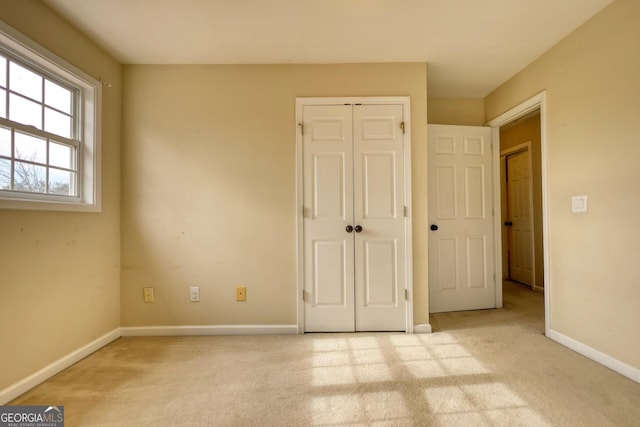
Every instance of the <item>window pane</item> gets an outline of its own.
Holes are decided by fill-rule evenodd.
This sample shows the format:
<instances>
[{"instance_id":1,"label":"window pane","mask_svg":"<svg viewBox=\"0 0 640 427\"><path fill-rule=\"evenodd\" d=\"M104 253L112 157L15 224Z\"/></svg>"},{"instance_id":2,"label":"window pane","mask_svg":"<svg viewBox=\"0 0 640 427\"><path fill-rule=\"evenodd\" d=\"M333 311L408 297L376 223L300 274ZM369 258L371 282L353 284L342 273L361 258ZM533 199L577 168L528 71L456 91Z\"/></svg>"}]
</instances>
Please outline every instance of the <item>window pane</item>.
<instances>
[{"instance_id":1,"label":"window pane","mask_svg":"<svg viewBox=\"0 0 640 427\"><path fill-rule=\"evenodd\" d=\"M14 190L21 191L42 193L46 192L46 167L20 162L15 162L14 181L15 179Z\"/></svg>"},{"instance_id":2,"label":"window pane","mask_svg":"<svg viewBox=\"0 0 640 427\"><path fill-rule=\"evenodd\" d=\"M70 169L75 169L75 163L73 157L75 150L73 147L68 146L52 142L50 142L49 153L49 165Z\"/></svg>"},{"instance_id":3,"label":"window pane","mask_svg":"<svg viewBox=\"0 0 640 427\"><path fill-rule=\"evenodd\" d=\"M42 86L43 78L39 75L13 62L10 62L9 79L9 89L14 92L16 92L29 97L35 100L42 102Z\"/></svg>"},{"instance_id":4,"label":"window pane","mask_svg":"<svg viewBox=\"0 0 640 427\"><path fill-rule=\"evenodd\" d=\"M6 67L7 61L5 57L0 56L0 86L1 86L6 88Z\"/></svg>"},{"instance_id":5,"label":"window pane","mask_svg":"<svg viewBox=\"0 0 640 427\"><path fill-rule=\"evenodd\" d=\"M11 161L4 159L0 159L0 190L11 190Z\"/></svg>"},{"instance_id":6,"label":"window pane","mask_svg":"<svg viewBox=\"0 0 640 427\"><path fill-rule=\"evenodd\" d=\"M49 193L63 195L67 195L71 196L74 195L72 191L73 186L72 184L75 177L75 173L71 172L54 169L49 169Z\"/></svg>"},{"instance_id":7,"label":"window pane","mask_svg":"<svg viewBox=\"0 0 640 427\"><path fill-rule=\"evenodd\" d=\"M46 163L46 140L17 132L15 134L15 158L18 159L27 160L33 162Z\"/></svg>"},{"instance_id":8,"label":"window pane","mask_svg":"<svg viewBox=\"0 0 640 427\"><path fill-rule=\"evenodd\" d=\"M60 86L48 80L45 80L45 104L54 108L61 111L71 114L71 96L72 92L67 89Z\"/></svg>"},{"instance_id":9,"label":"window pane","mask_svg":"<svg viewBox=\"0 0 640 427\"><path fill-rule=\"evenodd\" d=\"M0 89L0 117L5 118L6 118L6 92L4 89Z\"/></svg>"},{"instance_id":10,"label":"window pane","mask_svg":"<svg viewBox=\"0 0 640 427\"><path fill-rule=\"evenodd\" d=\"M10 98L9 111L10 119L26 125L31 125L39 129L42 129L42 108L40 104L22 98L14 94L10 94Z\"/></svg>"},{"instance_id":11,"label":"window pane","mask_svg":"<svg viewBox=\"0 0 640 427\"><path fill-rule=\"evenodd\" d=\"M45 107L45 121L44 130L48 132L68 138L72 137L71 136L71 117Z\"/></svg>"},{"instance_id":12,"label":"window pane","mask_svg":"<svg viewBox=\"0 0 640 427\"><path fill-rule=\"evenodd\" d=\"M11 131L8 129L0 127L0 156L4 156L11 157Z\"/></svg>"}]
</instances>

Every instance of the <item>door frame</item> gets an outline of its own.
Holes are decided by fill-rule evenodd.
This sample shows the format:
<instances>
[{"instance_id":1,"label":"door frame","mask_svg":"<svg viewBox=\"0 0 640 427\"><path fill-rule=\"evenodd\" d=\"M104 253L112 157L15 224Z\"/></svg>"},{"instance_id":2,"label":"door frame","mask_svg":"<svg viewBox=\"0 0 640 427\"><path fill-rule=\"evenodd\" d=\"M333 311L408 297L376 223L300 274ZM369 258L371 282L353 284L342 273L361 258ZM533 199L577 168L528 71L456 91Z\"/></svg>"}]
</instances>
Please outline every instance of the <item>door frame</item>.
<instances>
[{"instance_id":1,"label":"door frame","mask_svg":"<svg viewBox=\"0 0 640 427\"><path fill-rule=\"evenodd\" d=\"M404 288L406 292L406 333L413 333L413 271L411 181L411 124L410 97L405 96L397 97L297 97L295 103L296 113L295 117L296 137L296 245L297 285L297 334L304 334L304 226L303 155L302 119L304 106L315 105L319 106L324 105L366 104L371 105L403 105L404 127L403 147L404 151L404 185L406 213L405 218L405 279Z\"/></svg>"},{"instance_id":2,"label":"door frame","mask_svg":"<svg viewBox=\"0 0 640 427\"><path fill-rule=\"evenodd\" d=\"M524 101L490 121L486 125L493 128L493 141L499 148L500 136L500 127L520 118L538 109L540 110L541 151L542 212L544 280L545 333L548 337L551 331L551 291L549 241L550 219L549 221L548 198L547 153L546 114L546 90ZM502 307L502 258L501 229L499 225L502 220L501 215L495 215L496 249L496 302L499 302L498 307ZM495 191L500 191L501 180L499 179L500 175L499 149L493 150L494 158L494 177L499 177L494 182ZM501 213L500 198L494 201L494 210Z\"/></svg>"},{"instance_id":3,"label":"door frame","mask_svg":"<svg viewBox=\"0 0 640 427\"><path fill-rule=\"evenodd\" d=\"M520 153L529 152L529 199L528 201L531 214L530 218L531 240L531 250L533 262L532 279L531 290L540 290L536 285L536 275L535 238L535 222L533 218L533 155L531 147L532 143L530 140L513 147L500 151L500 164L506 166L508 157ZM506 235L506 228L504 225L505 218L502 218L502 233ZM507 248L503 246L501 251L504 261ZM502 201L504 195L501 191L500 197ZM507 175L508 177L508 169L505 168ZM500 178L502 181L502 177L500 174ZM503 213L501 208L500 212Z\"/></svg>"}]
</instances>

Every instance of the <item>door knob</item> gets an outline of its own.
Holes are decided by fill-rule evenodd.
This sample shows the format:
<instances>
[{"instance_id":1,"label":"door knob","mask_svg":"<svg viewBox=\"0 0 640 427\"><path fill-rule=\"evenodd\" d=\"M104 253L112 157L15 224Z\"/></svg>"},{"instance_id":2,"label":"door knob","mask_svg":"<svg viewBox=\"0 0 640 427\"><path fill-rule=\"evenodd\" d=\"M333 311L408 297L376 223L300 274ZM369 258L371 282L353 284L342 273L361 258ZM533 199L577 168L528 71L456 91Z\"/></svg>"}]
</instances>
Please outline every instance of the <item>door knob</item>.
<instances>
[{"instance_id":1,"label":"door knob","mask_svg":"<svg viewBox=\"0 0 640 427\"><path fill-rule=\"evenodd\" d=\"M353 231L353 227L351 225L347 225L346 227L346 231L349 233L351 233Z\"/></svg>"},{"instance_id":2,"label":"door knob","mask_svg":"<svg viewBox=\"0 0 640 427\"><path fill-rule=\"evenodd\" d=\"M355 228L355 232L359 233L363 230L362 226L358 225L356 225Z\"/></svg>"},{"instance_id":3,"label":"door knob","mask_svg":"<svg viewBox=\"0 0 640 427\"><path fill-rule=\"evenodd\" d=\"M433 231L437 231L439 229L438 225L434 224L433 223L430 227L431 230Z\"/></svg>"},{"instance_id":4,"label":"door knob","mask_svg":"<svg viewBox=\"0 0 640 427\"><path fill-rule=\"evenodd\" d=\"M506 226L513 226L513 222L511 221L505 221L504 224Z\"/></svg>"}]
</instances>

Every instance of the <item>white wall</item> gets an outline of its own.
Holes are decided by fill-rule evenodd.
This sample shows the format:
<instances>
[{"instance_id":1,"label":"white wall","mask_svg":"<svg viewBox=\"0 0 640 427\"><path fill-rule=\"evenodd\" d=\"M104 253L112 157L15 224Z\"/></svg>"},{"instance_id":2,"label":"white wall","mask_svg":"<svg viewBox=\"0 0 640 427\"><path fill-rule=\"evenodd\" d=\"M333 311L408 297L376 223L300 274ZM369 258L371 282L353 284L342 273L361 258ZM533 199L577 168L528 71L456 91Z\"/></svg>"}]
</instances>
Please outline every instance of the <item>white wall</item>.
<instances>
[{"instance_id":1,"label":"white wall","mask_svg":"<svg viewBox=\"0 0 640 427\"><path fill-rule=\"evenodd\" d=\"M103 169L103 213L91 213L0 210L0 390L5 388L118 327L120 323L120 228L120 86L121 66L92 42L38 1L0 0L0 19L89 74L111 83L112 87L103 91L102 153Z\"/></svg>"},{"instance_id":2,"label":"white wall","mask_svg":"<svg viewBox=\"0 0 640 427\"><path fill-rule=\"evenodd\" d=\"M640 277L637 266L640 259L640 227L638 221L640 209L639 169L640 145L638 126L640 115L640 3L636 0L617 0L487 97L485 103L487 119L491 119L543 90L547 92L547 137L548 185L551 321L552 329L589 346L635 368L640 368ZM589 212L584 214L571 213L571 199L572 195L587 195Z\"/></svg>"},{"instance_id":3,"label":"white wall","mask_svg":"<svg viewBox=\"0 0 640 427\"><path fill-rule=\"evenodd\" d=\"M484 126L484 102L483 98L428 98L428 110L427 123L432 124L462 125L469 126Z\"/></svg>"},{"instance_id":4,"label":"white wall","mask_svg":"<svg viewBox=\"0 0 640 427\"><path fill-rule=\"evenodd\" d=\"M410 96L412 119L414 262L414 306L416 323L428 323L427 260L426 187L426 63L403 63L399 64L124 66L124 95L122 247L122 325L130 326L297 324L296 239L295 98L305 96ZM201 286L201 302L192 304L188 299L188 286ZM145 286L155 287L156 303L143 303L142 290ZM234 287L240 284L247 286L247 302L236 302Z\"/></svg>"}]
</instances>

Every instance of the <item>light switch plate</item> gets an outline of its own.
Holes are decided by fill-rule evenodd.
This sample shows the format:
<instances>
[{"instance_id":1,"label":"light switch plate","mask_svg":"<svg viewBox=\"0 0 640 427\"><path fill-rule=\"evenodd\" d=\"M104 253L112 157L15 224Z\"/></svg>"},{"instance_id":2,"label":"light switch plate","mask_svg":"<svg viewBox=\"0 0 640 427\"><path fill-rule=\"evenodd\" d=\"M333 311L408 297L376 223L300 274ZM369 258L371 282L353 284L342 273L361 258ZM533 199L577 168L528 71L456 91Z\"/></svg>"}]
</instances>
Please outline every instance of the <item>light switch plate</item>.
<instances>
[{"instance_id":1,"label":"light switch plate","mask_svg":"<svg viewBox=\"0 0 640 427\"><path fill-rule=\"evenodd\" d=\"M577 213L582 213L587 212L587 197L586 195L582 195L580 196L573 196L572 199L572 212Z\"/></svg>"},{"instance_id":2,"label":"light switch plate","mask_svg":"<svg viewBox=\"0 0 640 427\"><path fill-rule=\"evenodd\" d=\"M190 301L193 302L199 302L200 300L200 290L198 286L194 286L190 287Z\"/></svg>"}]
</instances>

